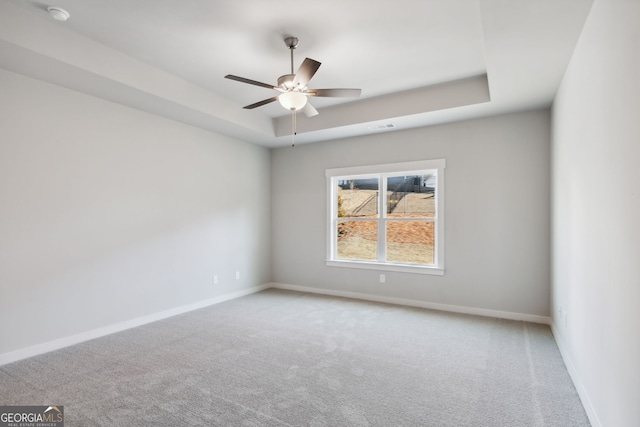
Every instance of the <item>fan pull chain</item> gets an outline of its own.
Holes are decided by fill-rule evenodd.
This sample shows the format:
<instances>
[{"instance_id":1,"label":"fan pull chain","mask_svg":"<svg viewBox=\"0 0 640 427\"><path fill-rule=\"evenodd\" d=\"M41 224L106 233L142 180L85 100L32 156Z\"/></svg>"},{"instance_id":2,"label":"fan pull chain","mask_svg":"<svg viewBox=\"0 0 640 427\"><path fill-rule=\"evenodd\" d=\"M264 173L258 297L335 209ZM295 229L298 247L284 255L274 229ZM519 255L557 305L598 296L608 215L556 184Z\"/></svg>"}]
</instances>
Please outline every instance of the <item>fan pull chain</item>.
<instances>
[{"instance_id":1,"label":"fan pull chain","mask_svg":"<svg viewBox=\"0 0 640 427\"><path fill-rule=\"evenodd\" d=\"M295 145L296 125L296 110L292 108L291 110L292 112L292 147L296 146Z\"/></svg>"}]
</instances>

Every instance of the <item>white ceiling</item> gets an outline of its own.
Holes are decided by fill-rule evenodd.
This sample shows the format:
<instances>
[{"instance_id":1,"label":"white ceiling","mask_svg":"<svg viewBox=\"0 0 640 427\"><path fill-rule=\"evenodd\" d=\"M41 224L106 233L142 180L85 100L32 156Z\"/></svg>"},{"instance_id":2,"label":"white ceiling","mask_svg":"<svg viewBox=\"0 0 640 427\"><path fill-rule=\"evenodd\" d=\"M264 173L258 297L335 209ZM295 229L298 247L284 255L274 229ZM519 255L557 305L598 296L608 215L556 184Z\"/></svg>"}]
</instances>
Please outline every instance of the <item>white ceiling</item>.
<instances>
[{"instance_id":1,"label":"white ceiling","mask_svg":"<svg viewBox=\"0 0 640 427\"><path fill-rule=\"evenodd\" d=\"M240 107L276 95L271 90L222 78L228 73L275 85L278 76L290 72L289 51L282 39L293 35L301 40L295 52L295 69L307 56L323 63L309 85L313 88L362 88L360 99L312 98L311 102L321 113L311 119L298 114L297 144L371 133L371 126L393 123L400 129L547 106L551 103L591 5L592 0L398 0L373 2L369 0L271 0L51 0L51 4L37 0L4 0L0 5L0 67L271 148L291 143L291 115L275 102L251 111ZM53 21L46 11L47 6L63 7L72 15L68 22Z\"/></svg>"}]
</instances>

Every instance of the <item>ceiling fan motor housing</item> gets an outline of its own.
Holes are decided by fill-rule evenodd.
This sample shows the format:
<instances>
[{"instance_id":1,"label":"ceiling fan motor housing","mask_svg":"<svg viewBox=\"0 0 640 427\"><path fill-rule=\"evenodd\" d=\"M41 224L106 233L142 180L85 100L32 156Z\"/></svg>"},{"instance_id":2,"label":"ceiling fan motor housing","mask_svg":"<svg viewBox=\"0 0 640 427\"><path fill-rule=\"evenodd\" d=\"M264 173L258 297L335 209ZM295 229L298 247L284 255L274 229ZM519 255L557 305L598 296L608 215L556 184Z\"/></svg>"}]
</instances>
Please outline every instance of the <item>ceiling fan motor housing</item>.
<instances>
[{"instance_id":1,"label":"ceiling fan motor housing","mask_svg":"<svg viewBox=\"0 0 640 427\"><path fill-rule=\"evenodd\" d=\"M295 76L295 74L287 74L279 77L277 82L278 86L284 90L290 90L294 88L294 84L293 83Z\"/></svg>"}]
</instances>

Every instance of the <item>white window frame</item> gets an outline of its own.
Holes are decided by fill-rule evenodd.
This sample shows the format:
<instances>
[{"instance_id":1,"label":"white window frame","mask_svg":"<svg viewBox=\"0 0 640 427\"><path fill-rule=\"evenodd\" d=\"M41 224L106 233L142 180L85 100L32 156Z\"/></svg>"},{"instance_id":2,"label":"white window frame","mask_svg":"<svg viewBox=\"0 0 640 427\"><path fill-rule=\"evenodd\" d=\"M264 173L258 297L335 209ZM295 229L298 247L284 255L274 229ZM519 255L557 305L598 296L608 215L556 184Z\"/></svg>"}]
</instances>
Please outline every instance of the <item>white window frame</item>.
<instances>
[{"instance_id":1,"label":"white window frame","mask_svg":"<svg viewBox=\"0 0 640 427\"><path fill-rule=\"evenodd\" d=\"M445 159L435 159L418 161L377 165L372 165L327 169L325 174L327 181L327 251L326 266L341 267L388 271L437 275L444 275L444 172L446 164ZM377 219L378 223L387 221L386 212L383 208L384 202L382 195L386 194L387 176L408 175L422 175L429 171L436 171L436 209L434 221L435 229L434 265L403 264L377 261L342 260L337 258L337 231L338 211L336 191L338 179L352 178L356 179L378 177L381 183L379 202L381 216ZM384 244L386 236L379 236L378 251L378 259L383 259L380 254L385 251Z\"/></svg>"}]
</instances>

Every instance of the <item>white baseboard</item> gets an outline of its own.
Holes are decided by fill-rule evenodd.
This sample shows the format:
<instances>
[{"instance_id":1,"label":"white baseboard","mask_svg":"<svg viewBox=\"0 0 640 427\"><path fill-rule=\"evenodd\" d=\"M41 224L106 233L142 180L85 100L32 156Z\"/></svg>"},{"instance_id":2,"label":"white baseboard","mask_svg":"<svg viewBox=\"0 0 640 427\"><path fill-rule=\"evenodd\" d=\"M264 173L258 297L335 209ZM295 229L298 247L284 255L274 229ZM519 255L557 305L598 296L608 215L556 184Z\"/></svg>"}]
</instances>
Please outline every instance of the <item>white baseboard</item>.
<instances>
[{"instance_id":1,"label":"white baseboard","mask_svg":"<svg viewBox=\"0 0 640 427\"><path fill-rule=\"evenodd\" d=\"M342 297L356 299L423 308L449 312L475 315L536 323L550 325L551 323L551 318L547 316L543 316L510 312L478 308L443 304L399 298L389 297L360 293L309 287L278 283L272 283L269 285L273 288Z\"/></svg>"},{"instance_id":2,"label":"white baseboard","mask_svg":"<svg viewBox=\"0 0 640 427\"><path fill-rule=\"evenodd\" d=\"M209 306L258 292L270 288L271 284L264 284L262 285L222 295L190 304L174 308L161 312L137 318L89 331L43 343L6 353L0 355L0 366L17 361L49 352L104 336L136 327Z\"/></svg>"},{"instance_id":3,"label":"white baseboard","mask_svg":"<svg viewBox=\"0 0 640 427\"><path fill-rule=\"evenodd\" d=\"M592 404L586 389L567 350L565 343L555 324L551 321L551 330L564 362L568 372L584 407L592 427L602 427L602 424Z\"/></svg>"}]
</instances>

